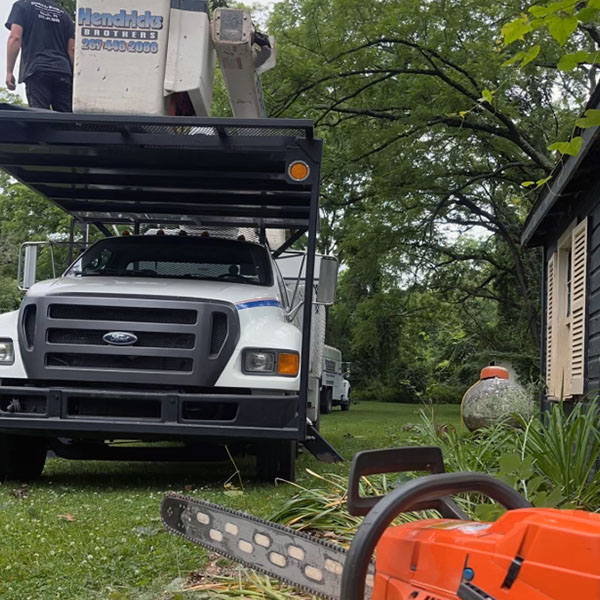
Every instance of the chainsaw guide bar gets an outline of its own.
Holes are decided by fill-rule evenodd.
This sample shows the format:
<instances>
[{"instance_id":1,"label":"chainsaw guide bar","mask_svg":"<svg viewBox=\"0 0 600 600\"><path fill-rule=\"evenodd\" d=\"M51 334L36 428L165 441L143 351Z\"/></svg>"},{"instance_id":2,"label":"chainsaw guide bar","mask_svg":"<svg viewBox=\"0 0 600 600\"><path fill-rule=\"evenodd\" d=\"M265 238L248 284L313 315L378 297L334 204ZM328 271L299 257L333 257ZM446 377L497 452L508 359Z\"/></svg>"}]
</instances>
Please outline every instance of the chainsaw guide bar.
<instances>
[{"instance_id":1,"label":"chainsaw guide bar","mask_svg":"<svg viewBox=\"0 0 600 600\"><path fill-rule=\"evenodd\" d=\"M282 582L328 600L340 600L341 581L347 551L336 544L321 540L302 532L257 518L242 512L229 509L204 501L175 494L164 496L161 505L161 517L164 525L171 532L207 549L254 570L275 578ZM365 600L371 597L374 568L372 563L367 580Z\"/></svg>"}]
</instances>

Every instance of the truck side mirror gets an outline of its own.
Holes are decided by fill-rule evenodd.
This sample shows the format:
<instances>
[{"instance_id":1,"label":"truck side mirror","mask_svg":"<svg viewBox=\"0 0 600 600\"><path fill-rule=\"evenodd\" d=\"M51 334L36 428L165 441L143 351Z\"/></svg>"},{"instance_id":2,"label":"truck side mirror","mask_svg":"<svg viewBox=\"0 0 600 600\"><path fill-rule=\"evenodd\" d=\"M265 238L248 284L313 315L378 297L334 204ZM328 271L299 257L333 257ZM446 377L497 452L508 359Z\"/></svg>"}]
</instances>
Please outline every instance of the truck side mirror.
<instances>
[{"instance_id":1,"label":"truck side mirror","mask_svg":"<svg viewBox=\"0 0 600 600\"><path fill-rule=\"evenodd\" d=\"M338 270L338 261L335 257L329 256L323 256L320 261L318 288L316 302L318 304L327 305L331 305L335 302Z\"/></svg>"},{"instance_id":2,"label":"truck side mirror","mask_svg":"<svg viewBox=\"0 0 600 600\"><path fill-rule=\"evenodd\" d=\"M27 290L35 284L36 280L37 263L38 253L38 245L24 244L23 249L24 249L24 253L22 265L19 275L22 275L22 281L20 276L19 287L23 290Z\"/></svg>"},{"instance_id":3,"label":"truck side mirror","mask_svg":"<svg viewBox=\"0 0 600 600\"><path fill-rule=\"evenodd\" d=\"M23 291L30 289L35 283L37 278L37 264L39 256L39 248L48 248L50 263L52 270L52 277L56 279L56 268L53 245L53 241L41 241L39 242L26 242L21 245L19 250L17 282L18 288Z\"/></svg>"}]
</instances>

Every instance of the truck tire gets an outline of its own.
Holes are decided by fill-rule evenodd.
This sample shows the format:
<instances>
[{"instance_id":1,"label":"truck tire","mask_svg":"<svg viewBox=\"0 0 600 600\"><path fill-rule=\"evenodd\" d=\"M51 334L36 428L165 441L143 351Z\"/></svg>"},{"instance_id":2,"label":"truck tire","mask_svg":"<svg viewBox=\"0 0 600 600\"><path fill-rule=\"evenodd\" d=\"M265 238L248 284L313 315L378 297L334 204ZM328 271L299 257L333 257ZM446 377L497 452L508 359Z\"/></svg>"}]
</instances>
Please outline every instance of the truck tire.
<instances>
[{"instance_id":1,"label":"truck tire","mask_svg":"<svg viewBox=\"0 0 600 600\"><path fill-rule=\"evenodd\" d=\"M256 475L259 480L271 483L277 478L283 479L291 482L295 481L295 466L297 442L288 440L278 440L261 444L258 448L256 459Z\"/></svg>"},{"instance_id":2,"label":"truck tire","mask_svg":"<svg viewBox=\"0 0 600 600\"><path fill-rule=\"evenodd\" d=\"M320 410L321 414L328 414L331 412L333 403L332 396L332 391L330 387L322 388L320 398Z\"/></svg>"},{"instance_id":3,"label":"truck tire","mask_svg":"<svg viewBox=\"0 0 600 600\"><path fill-rule=\"evenodd\" d=\"M9 434L0 434L0 480L32 481L40 478L45 464L47 449L47 443L45 438L13 435Z\"/></svg>"},{"instance_id":4,"label":"truck tire","mask_svg":"<svg viewBox=\"0 0 600 600\"><path fill-rule=\"evenodd\" d=\"M350 409L350 399L346 399L341 402L341 410L344 411L349 411Z\"/></svg>"}]
</instances>

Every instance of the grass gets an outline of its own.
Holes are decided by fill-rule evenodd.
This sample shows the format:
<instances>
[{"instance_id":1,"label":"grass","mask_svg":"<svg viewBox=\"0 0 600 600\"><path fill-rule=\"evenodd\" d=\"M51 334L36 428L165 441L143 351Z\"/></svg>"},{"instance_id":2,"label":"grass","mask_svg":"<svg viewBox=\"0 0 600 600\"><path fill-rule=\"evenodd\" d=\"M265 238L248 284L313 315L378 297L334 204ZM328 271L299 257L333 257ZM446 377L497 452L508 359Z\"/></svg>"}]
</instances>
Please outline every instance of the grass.
<instances>
[{"instance_id":1,"label":"grass","mask_svg":"<svg viewBox=\"0 0 600 600\"><path fill-rule=\"evenodd\" d=\"M50 459L47 464L42 480L25 488L11 482L0 484L0 597L4 600L76 600L147 600L178 598L177 591L192 573L203 569L209 557L201 549L165 533L160 526L158 507L163 493L171 490L195 496L265 517L273 513L298 490L292 486L283 484L276 487L255 482L251 460L241 460L239 464L244 483L244 493L223 487L235 470L230 462L207 465L190 464L81 462ZM353 454L361 450L397 445L410 435L411 425L419 422L420 405L363 403L346 412L336 410L322 418L322 432L347 461L336 465L319 463L304 451L298 461L298 484L310 487L315 481L307 472L347 474ZM458 406L442 406L435 410L439 424L448 423L458 427ZM180 595L186 600L219 596L196 591ZM257 595L244 597L279 597L276 591L264 592L256 581Z\"/></svg>"}]
</instances>

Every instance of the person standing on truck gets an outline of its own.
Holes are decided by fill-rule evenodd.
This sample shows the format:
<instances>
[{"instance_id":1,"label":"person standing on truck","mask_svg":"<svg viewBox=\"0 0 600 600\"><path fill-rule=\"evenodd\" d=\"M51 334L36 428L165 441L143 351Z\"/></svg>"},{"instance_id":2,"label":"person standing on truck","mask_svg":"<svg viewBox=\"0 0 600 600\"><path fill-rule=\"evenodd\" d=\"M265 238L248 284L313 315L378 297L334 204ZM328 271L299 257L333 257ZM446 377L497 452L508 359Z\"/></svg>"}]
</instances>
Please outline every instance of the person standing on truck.
<instances>
[{"instance_id":1,"label":"person standing on truck","mask_svg":"<svg viewBox=\"0 0 600 600\"><path fill-rule=\"evenodd\" d=\"M19 82L25 82L29 106L35 108L51 109L61 112L72 112L72 86L74 51L74 24L65 11L50 0L18 0L13 6L5 26L10 32L7 44L7 64L6 87L13 92L17 87L13 71L19 53L22 49Z\"/></svg>"}]
</instances>

